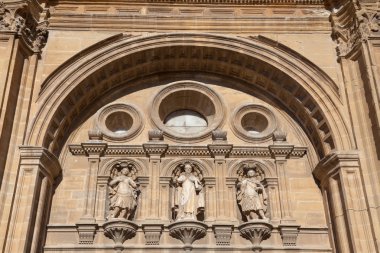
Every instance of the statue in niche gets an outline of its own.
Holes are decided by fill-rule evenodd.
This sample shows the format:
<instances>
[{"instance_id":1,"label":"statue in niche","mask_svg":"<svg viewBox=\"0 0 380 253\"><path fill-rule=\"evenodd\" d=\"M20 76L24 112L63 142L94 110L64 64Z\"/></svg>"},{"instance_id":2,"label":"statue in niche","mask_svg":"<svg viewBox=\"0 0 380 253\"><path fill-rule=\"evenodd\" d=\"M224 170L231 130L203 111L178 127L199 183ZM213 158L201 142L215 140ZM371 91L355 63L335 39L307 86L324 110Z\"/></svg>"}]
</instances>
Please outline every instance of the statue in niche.
<instances>
[{"instance_id":1,"label":"statue in niche","mask_svg":"<svg viewBox=\"0 0 380 253\"><path fill-rule=\"evenodd\" d=\"M256 219L269 220L265 214L267 210L268 204L268 199L267 194L262 183L261 182L264 178L264 174L262 170L255 164L249 164L238 170L238 174L239 176L237 186L237 199L240 209L242 213L245 217L247 221Z\"/></svg>"},{"instance_id":2,"label":"statue in niche","mask_svg":"<svg viewBox=\"0 0 380 253\"><path fill-rule=\"evenodd\" d=\"M122 162L114 166L111 171L110 182L108 183L109 187L109 197L110 201L109 214L107 219L117 218L132 219L136 209L137 205L137 200L139 193L138 187L138 183L135 182L136 178L137 170L135 166L130 163L126 163Z\"/></svg>"},{"instance_id":3,"label":"statue in niche","mask_svg":"<svg viewBox=\"0 0 380 253\"><path fill-rule=\"evenodd\" d=\"M171 184L172 184L174 191L173 190L172 201L173 219L177 221L182 220L188 219L193 220L204 220L204 206L205 204L204 197L203 176L200 169L195 165L187 162L178 166L177 166L173 173L172 180Z\"/></svg>"}]
</instances>

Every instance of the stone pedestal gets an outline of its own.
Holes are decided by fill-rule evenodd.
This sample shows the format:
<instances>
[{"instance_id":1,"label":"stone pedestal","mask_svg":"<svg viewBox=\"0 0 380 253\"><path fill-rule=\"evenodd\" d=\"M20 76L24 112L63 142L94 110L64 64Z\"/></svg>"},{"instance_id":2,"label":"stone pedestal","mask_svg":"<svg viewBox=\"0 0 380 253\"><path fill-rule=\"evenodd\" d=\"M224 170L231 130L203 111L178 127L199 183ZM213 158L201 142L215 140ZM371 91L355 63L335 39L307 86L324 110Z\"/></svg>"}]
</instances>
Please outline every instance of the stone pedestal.
<instances>
[{"instance_id":1,"label":"stone pedestal","mask_svg":"<svg viewBox=\"0 0 380 253\"><path fill-rule=\"evenodd\" d=\"M180 240L184 243L184 251L187 252L191 252L192 248L192 243L197 240L205 236L206 234L207 229L207 225L203 223L202 222L189 220L190 221L180 221L173 223L168 226L170 236Z\"/></svg>"},{"instance_id":2,"label":"stone pedestal","mask_svg":"<svg viewBox=\"0 0 380 253\"><path fill-rule=\"evenodd\" d=\"M262 247L260 245L262 241L269 238L271 234L273 227L270 223L262 220L254 220L241 224L238 228L241 234L241 236L248 240L250 240L253 245L253 248L252 248L255 253L257 252L261 252L262 251Z\"/></svg>"},{"instance_id":3,"label":"stone pedestal","mask_svg":"<svg viewBox=\"0 0 380 253\"><path fill-rule=\"evenodd\" d=\"M114 247L117 251L118 252L122 252L124 249L123 243L127 240L133 238L135 235L138 228L138 226L134 223L125 219L111 219L103 224L104 232L104 234L115 242L115 247Z\"/></svg>"}]
</instances>

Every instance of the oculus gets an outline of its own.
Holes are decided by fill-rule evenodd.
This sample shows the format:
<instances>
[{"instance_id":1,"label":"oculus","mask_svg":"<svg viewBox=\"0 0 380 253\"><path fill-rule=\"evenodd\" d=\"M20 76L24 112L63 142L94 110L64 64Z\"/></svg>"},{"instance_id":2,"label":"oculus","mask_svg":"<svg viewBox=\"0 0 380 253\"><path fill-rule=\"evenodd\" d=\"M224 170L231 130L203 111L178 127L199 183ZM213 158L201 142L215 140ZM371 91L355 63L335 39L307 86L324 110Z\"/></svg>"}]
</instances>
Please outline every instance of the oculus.
<instances>
[{"instance_id":1,"label":"oculus","mask_svg":"<svg viewBox=\"0 0 380 253\"><path fill-rule=\"evenodd\" d=\"M140 133L143 127L142 115L137 108L131 105L119 103L109 105L99 110L97 114L96 121L97 128L101 131L105 139L112 141L125 141L133 138L139 133Z\"/></svg>"},{"instance_id":2,"label":"oculus","mask_svg":"<svg viewBox=\"0 0 380 253\"><path fill-rule=\"evenodd\" d=\"M235 110L232 115L231 120L231 128L236 135L240 138L248 142L266 141L271 138L273 133L277 127L277 121L272 111L265 107L260 105L252 104L248 104L240 107Z\"/></svg>"},{"instance_id":3,"label":"oculus","mask_svg":"<svg viewBox=\"0 0 380 253\"><path fill-rule=\"evenodd\" d=\"M158 129L162 130L164 135L178 141L194 141L201 140L211 135L211 132L216 129L222 124L225 113L224 104L218 95L211 89L204 84L193 81L181 81L170 84L159 92L152 101L151 118L154 124Z\"/></svg>"}]
</instances>

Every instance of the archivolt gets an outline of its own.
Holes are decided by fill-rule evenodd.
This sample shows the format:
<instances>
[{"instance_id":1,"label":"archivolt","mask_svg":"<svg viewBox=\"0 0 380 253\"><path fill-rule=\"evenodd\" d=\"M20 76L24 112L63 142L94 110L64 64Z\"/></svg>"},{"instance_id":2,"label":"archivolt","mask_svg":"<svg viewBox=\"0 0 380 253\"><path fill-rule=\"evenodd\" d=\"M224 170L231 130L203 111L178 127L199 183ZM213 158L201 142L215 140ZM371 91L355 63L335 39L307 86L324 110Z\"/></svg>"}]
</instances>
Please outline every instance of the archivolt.
<instances>
[{"instance_id":1,"label":"archivolt","mask_svg":"<svg viewBox=\"0 0 380 253\"><path fill-rule=\"evenodd\" d=\"M340 149L351 148L350 134L340 112L341 108L338 87L326 74L304 58L284 46L262 37L257 37L248 39L207 34L177 33L135 37L129 37L121 34L110 38L95 45L73 57L54 72L44 83L39 98L41 106L35 119L30 128L28 141L30 145L36 145L48 148L54 153L58 155L69 133L71 124L83 110L110 90L134 79L153 74L174 71L199 71L234 77L240 79L280 101L293 113L305 130L321 158L332 149Z\"/></svg>"}]
</instances>

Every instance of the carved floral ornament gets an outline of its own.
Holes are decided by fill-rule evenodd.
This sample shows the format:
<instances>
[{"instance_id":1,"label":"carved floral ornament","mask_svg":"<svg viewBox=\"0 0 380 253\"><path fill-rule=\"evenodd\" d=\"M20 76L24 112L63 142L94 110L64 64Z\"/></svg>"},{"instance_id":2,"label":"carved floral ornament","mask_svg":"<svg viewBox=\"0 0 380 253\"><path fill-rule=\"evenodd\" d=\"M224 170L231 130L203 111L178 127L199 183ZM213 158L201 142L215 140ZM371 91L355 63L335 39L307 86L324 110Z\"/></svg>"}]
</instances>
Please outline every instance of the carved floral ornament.
<instances>
[{"instance_id":1,"label":"carved floral ornament","mask_svg":"<svg viewBox=\"0 0 380 253\"><path fill-rule=\"evenodd\" d=\"M47 41L48 35L48 22L46 18L49 16L49 11L43 9L38 5L36 8L36 4L33 0L19 4L13 5L0 2L0 30L7 31L15 32L28 46L32 51L36 52L40 52L45 45ZM38 15L34 13L39 12ZM37 11L33 9L39 9ZM45 18L41 18L42 15Z\"/></svg>"}]
</instances>

